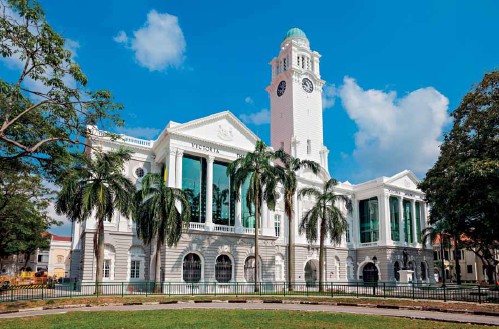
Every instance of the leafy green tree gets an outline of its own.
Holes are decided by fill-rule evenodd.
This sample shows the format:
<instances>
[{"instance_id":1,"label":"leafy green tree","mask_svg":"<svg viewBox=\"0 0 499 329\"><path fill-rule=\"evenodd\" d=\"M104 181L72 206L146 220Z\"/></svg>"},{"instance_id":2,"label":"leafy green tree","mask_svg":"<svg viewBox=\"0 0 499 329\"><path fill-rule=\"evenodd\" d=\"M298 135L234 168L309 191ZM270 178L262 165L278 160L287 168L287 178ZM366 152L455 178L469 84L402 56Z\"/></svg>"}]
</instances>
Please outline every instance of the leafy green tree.
<instances>
[{"instance_id":1,"label":"leafy green tree","mask_svg":"<svg viewBox=\"0 0 499 329\"><path fill-rule=\"evenodd\" d=\"M97 223L93 241L96 264L96 283L102 282L103 274L104 248L104 220L111 221L115 210L124 216L130 217L133 213L134 203L135 187L131 181L123 175L124 163L131 159L131 151L124 149L107 153L95 152L83 154L61 180L58 182L61 188L56 201L56 213L65 214L69 220L81 222L95 215Z\"/></svg>"},{"instance_id":2,"label":"leafy green tree","mask_svg":"<svg viewBox=\"0 0 499 329\"><path fill-rule=\"evenodd\" d=\"M189 200L187 194L181 189L166 186L164 178L164 168L162 168L163 173L149 173L142 179L142 188L136 194L136 202L134 218L137 225L137 235L143 240L145 244L151 244L154 239L156 243L155 264L155 283L159 283L160 279L161 247L166 243L168 247L175 246L181 238L182 232L182 224L189 222L191 215L191 210ZM156 290L160 288L159 285L155 285Z\"/></svg>"},{"instance_id":3,"label":"leafy green tree","mask_svg":"<svg viewBox=\"0 0 499 329\"><path fill-rule=\"evenodd\" d=\"M68 150L79 150L73 146L84 143L84 139L91 135L91 131L87 129L87 125L123 124L116 112L123 106L114 103L111 94L106 90L91 91L86 88L88 81L80 67L73 59L72 53L68 48L71 44L71 40L66 40L48 24L41 6L34 1L18 0L0 0L0 54L8 65L20 71L19 77L13 81L6 81L0 77L0 158L4 161L18 158L31 163L36 160L48 174L56 174L62 165L66 165Z\"/></svg>"},{"instance_id":4,"label":"leafy green tree","mask_svg":"<svg viewBox=\"0 0 499 329\"><path fill-rule=\"evenodd\" d=\"M266 202L269 209L274 211L276 202L276 196L275 191L278 183L283 181L285 174L282 167L273 165L276 158L275 153L267 147L265 143L261 141L257 141L254 152L249 152L243 157L236 160L228 165L227 169L227 173L231 178L231 188L237 201L240 200L240 188L249 178L249 187L247 193L247 197L245 201L251 214L253 208L255 211L255 287L255 292L259 292L259 266L259 233L262 209L263 203Z\"/></svg>"},{"instance_id":5,"label":"leafy green tree","mask_svg":"<svg viewBox=\"0 0 499 329\"><path fill-rule=\"evenodd\" d=\"M351 202L347 195L335 194L334 187L339 183L332 178L325 182L322 192L314 187L302 188L299 193L302 197L309 196L314 200L315 204L311 209L306 212L299 226L299 234L305 233L307 240L311 243L315 243L319 237L320 248L319 253L319 291L324 292L324 245L326 236L329 235L331 243L340 243L342 235L348 227L344 213L336 206L340 202L344 202L350 212L351 206Z\"/></svg>"},{"instance_id":6,"label":"leafy green tree","mask_svg":"<svg viewBox=\"0 0 499 329\"><path fill-rule=\"evenodd\" d=\"M47 208L49 205L48 195L51 193L50 189L43 185L42 179L38 176L30 175L31 168L18 161L0 161L0 257L23 253L28 253L39 248L43 248L45 244L42 238L42 233L46 231L53 225L59 225L60 223L54 220L47 215Z\"/></svg>"},{"instance_id":7,"label":"leafy green tree","mask_svg":"<svg viewBox=\"0 0 499 329\"><path fill-rule=\"evenodd\" d=\"M499 153L499 70L485 74L482 81L466 94L458 107L452 114L454 121L452 129L445 136L439 158L433 167L429 170L420 186L430 204L430 223L441 221L447 222L455 243L460 243L464 235L467 242L466 246L489 264L492 271L497 261L493 259L491 250L498 247L499 224ZM456 261L456 271L458 280L460 284L460 269ZM493 278L488 276L492 283Z\"/></svg>"},{"instance_id":8,"label":"leafy green tree","mask_svg":"<svg viewBox=\"0 0 499 329\"><path fill-rule=\"evenodd\" d=\"M310 169L314 174L318 174L320 167L320 165L314 161L308 160L300 160L299 158L295 158L285 152L281 149L276 152L276 155L283 165L285 173L283 182L284 190L284 206L285 213L288 219L288 267L288 274L289 290L293 290L293 286L292 284L294 276L294 231L293 232L294 225L293 221L294 215L294 202L296 195L298 185L296 172L304 168Z\"/></svg>"}]
</instances>

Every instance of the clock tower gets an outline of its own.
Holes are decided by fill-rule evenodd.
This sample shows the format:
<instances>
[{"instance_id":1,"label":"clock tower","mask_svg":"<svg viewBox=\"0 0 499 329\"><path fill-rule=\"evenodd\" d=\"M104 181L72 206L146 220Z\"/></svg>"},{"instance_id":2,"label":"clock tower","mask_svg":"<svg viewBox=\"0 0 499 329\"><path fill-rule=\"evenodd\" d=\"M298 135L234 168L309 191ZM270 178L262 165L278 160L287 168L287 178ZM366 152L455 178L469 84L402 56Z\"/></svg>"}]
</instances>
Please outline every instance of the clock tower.
<instances>
[{"instance_id":1,"label":"clock tower","mask_svg":"<svg viewBox=\"0 0 499 329\"><path fill-rule=\"evenodd\" d=\"M278 57L272 59L270 63L272 67L272 77L271 84L265 89L269 92L271 104L271 146L276 150L281 148L292 156L316 161L328 172L327 149L323 144L322 91L325 81L320 78L319 62L320 54L310 49L309 41L303 31L297 28L292 28L287 33L282 43Z\"/></svg>"}]
</instances>

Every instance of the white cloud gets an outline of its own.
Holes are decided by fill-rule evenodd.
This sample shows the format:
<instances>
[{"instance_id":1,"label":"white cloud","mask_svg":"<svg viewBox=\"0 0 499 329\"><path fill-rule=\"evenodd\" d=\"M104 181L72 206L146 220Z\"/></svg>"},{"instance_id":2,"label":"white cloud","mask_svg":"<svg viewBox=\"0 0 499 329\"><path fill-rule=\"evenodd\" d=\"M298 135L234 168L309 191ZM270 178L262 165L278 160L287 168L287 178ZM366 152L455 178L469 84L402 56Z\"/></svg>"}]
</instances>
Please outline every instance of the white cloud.
<instances>
[{"instance_id":1,"label":"white cloud","mask_svg":"<svg viewBox=\"0 0 499 329\"><path fill-rule=\"evenodd\" d=\"M334 106L336 97L338 93L336 88L335 85L332 85L326 84L323 89L322 100L322 104L323 110L328 109L326 108L331 108Z\"/></svg>"},{"instance_id":2,"label":"white cloud","mask_svg":"<svg viewBox=\"0 0 499 329\"><path fill-rule=\"evenodd\" d=\"M116 42L125 44L126 47L132 49L135 53L135 57L140 65L147 68L151 71L162 71L171 66L178 67L183 63L186 44L183 33L178 23L178 17L165 13L159 13L155 10L151 10L147 16L147 20L143 27L133 32L133 37L129 38L125 32L121 31L113 38Z\"/></svg>"},{"instance_id":3,"label":"white cloud","mask_svg":"<svg viewBox=\"0 0 499 329\"><path fill-rule=\"evenodd\" d=\"M248 97L245 98L245 103L250 104L254 103L253 102L253 99L252 98L248 96Z\"/></svg>"},{"instance_id":4,"label":"white cloud","mask_svg":"<svg viewBox=\"0 0 499 329\"><path fill-rule=\"evenodd\" d=\"M357 124L358 130L355 136L356 147L353 154L360 166L361 173L357 175L359 179L367 179L384 175L389 176L408 168L419 176L423 176L436 160L439 154L440 140L444 126L450 122L450 118L447 112L449 102L447 98L432 87L428 87L415 90L398 99L395 91L386 92L379 90L363 90L353 78L345 77L344 83L339 90L339 95L345 109L352 120Z\"/></svg>"},{"instance_id":5,"label":"white cloud","mask_svg":"<svg viewBox=\"0 0 499 329\"><path fill-rule=\"evenodd\" d=\"M118 32L118 33L114 38L113 36L113 40L118 43L125 43L123 44L127 45L129 40L127 35L125 31L122 30Z\"/></svg>"},{"instance_id":6,"label":"white cloud","mask_svg":"<svg viewBox=\"0 0 499 329\"><path fill-rule=\"evenodd\" d=\"M269 124L270 122L270 111L267 109L263 109L260 111L255 113L247 114L242 114L239 116L242 121L246 124L251 124L258 125Z\"/></svg>"},{"instance_id":7,"label":"white cloud","mask_svg":"<svg viewBox=\"0 0 499 329\"><path fill-rule=\"evenodd\" d=\"M134 137L143 138L151 140L157 137L157 136L160 131L160 129L145 127L140 127L130 128L120 127L117 129L118 133L128 135Z\"/></svg>"}]
</instances>

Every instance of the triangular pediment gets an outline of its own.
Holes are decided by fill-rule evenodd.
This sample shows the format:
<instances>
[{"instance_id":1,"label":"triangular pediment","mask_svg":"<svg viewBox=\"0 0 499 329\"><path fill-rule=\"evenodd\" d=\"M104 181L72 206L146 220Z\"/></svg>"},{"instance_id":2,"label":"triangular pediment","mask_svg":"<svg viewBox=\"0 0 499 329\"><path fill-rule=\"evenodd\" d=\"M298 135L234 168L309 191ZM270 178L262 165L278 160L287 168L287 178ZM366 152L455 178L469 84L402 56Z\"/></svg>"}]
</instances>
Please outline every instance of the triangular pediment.
<instances>
[{"instance_id":1,"label":"triangular pediment","mask_svg":"<svg viewBox=\"0 0 499 329\"><path fill-rule=\"evenodd\" d=\"M418 188L417 186L419 182L417 178L412 171L408 170L406 170L393 176L389 178L385 181L385 184L391 185L405 189L413 190L417 190Z\"/></svg>"},{"instance_id":2,"label":"triangular pediment","mask_svg":"<svg viewBox=\"0 0 499 329\"><path fill-rule=\"evenodd\" d=\"M256 143L259 138L229 111L226 111L191 121L183 124L179 124L169 129L169 133L173 135L178 135L192 139L208 142L219 145L225 145L241 149L245 149L249 151L253 150Z\"/></svg>"}]
</instances>

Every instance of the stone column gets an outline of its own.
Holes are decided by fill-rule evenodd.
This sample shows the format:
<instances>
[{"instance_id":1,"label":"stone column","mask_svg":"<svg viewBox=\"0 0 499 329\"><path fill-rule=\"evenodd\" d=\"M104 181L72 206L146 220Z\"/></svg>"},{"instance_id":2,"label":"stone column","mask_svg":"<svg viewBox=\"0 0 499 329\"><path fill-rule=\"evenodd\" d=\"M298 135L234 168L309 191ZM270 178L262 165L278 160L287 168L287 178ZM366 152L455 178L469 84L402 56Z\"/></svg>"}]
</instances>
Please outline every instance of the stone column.
<instances>
[{"instance_id":1,"label":"stone column","mask_svg":"<svg viewBox=\"0 0 499 329\"><path fill-rule=\"evenodd\" d=\"M176 154L175 173L176 174L175 179L175 184L176 188L182 188L182 166L183 150L177 150Z\"/></svg>"},{"instance_id":2,"label":"stone column","mask_svg":"<svg viewBox=\"0 0 499 329\"><path fill-rule=\"evenodd\" d=\"M386 245L393 245L393 241L391 235L391 217L389 199L390 195L387 193L383 193L383 196L382 194L384 204L383 205L384 212L384 216L383 220L384 226L385 241Z\"/></svg>"},{"instance_id":3,"label":"stone column","mask_svg":"<svg viewBox=\"0 0 499 329\"><path fill-rule=\"evenodd\" d=\"M207 230L213 230L214 225L212 220L213 194L213 170L214 156L209 155L207 159L207 163L206 186L206 218L205 225Z\"/></svg>"},{"instance_id":4,"label":"stone column","mask_svg":"<svg viewBox=\"0 0 499 329\"><path fill-rule=\"evenodd\" d=\"M237 233L241 233L243 232L242 219L242 202L244 202L246 201L242 199L241 195L242 191L242 187L239 187L239 194L240 198L239 201L236 201L235 208L235 232Z\"/></svg>"},{"instance_id":5,"label":"stone column","mask_svg":"<svg viewBox=\"0 0 499 329\"><path fill-rule=\"evenodd\" d=\"M420 232L417 232L416 218L415 201L414 199L411 199L411 211L412 223L412 227L413 243L416 244L417 244L417 234L420 234Z\"/></svg>"},{"instance_id":6,"label":"stone column","mask_svg":"<svg viewBox=\"0 0 499 329\"><path fill-rule=\"evenodd\" d=\"M403 197L401 195L399 198L399 219L400 223L399 224L399 229L400 241L403 245L405 242L405 236L404 225L405 227L404 218Z\"/></svg>"},{"instance_id":7,"label":"stone column","mask_svg":"<svg viewBox=\"0 0 499 329\"><path fill-rule=\"evenodd\" d=\"M167 186L170 187L176 187L175 176L176 158L176 154L177 150L174 148L170 148L168 152L167 153L167 158L165 162L166 167L168 172L167 173Z\"/></svg>"}]
</instances>

